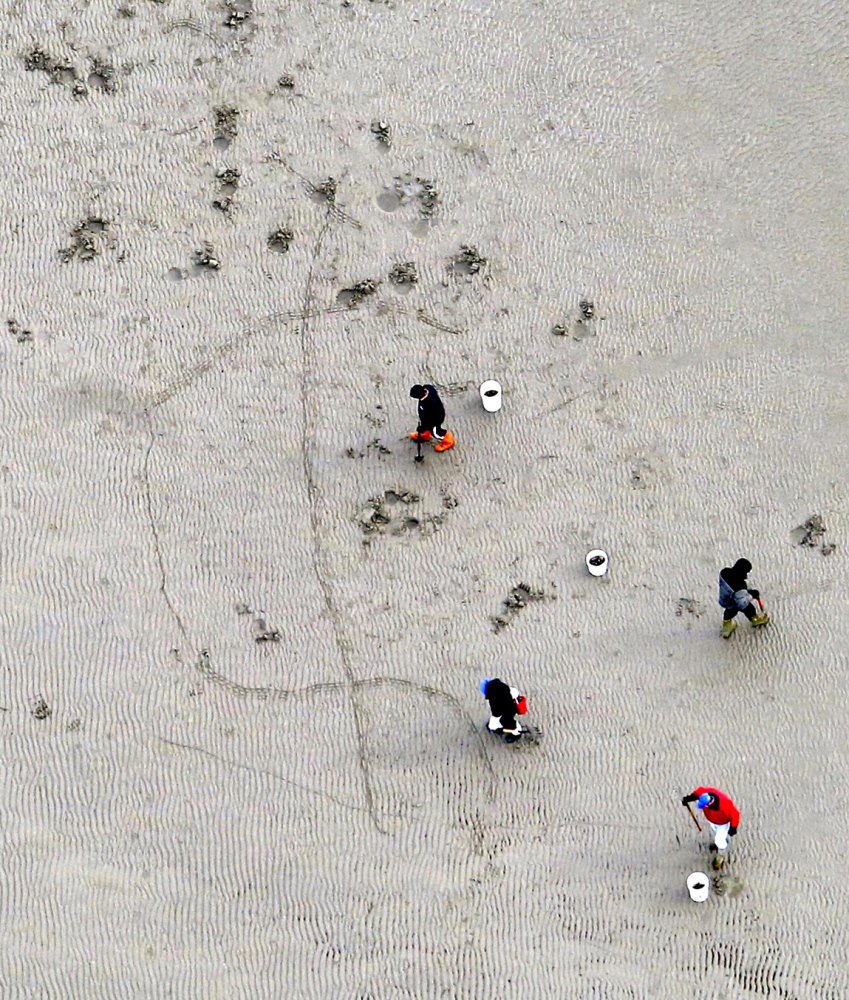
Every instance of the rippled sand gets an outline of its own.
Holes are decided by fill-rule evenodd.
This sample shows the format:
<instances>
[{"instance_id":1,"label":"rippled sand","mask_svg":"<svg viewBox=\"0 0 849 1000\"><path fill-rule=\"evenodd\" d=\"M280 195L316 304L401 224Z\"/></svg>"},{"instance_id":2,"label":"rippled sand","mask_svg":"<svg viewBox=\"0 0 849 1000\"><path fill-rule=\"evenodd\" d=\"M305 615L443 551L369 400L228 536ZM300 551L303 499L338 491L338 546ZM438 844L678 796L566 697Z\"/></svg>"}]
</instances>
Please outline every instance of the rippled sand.
<instances>
[{"instance_id":1,"label":"rippled sand","mask_svg":"<svg viewBox=\"0 0 849 1000\"><path fill-rule=\"evenodd\" d=\"M847 566L849 158L849 19L842 4L731 4L359 0L231 7L199 2L20 3L2 3L2 384L2 897L0 993L11 1000L531 998L842 998L847 996ZM709 861L679 796L701 782L726 789L744 815L721 895L698 907L686 896L685 877ZM714 584L719 567L748 556L775 625L721 642ZM482 675L501 675L526 690L542 744L507 748L483 733ZM410 383L440 385L458 447L413 463ZM476 385L493 376L504 382L503 411L484 414ZM582 559L597 544L611 552L611 577L590 580ZM791 531L815 513L827 527L818 547L799 546ZM507 611L503 603L520 583L539 598Z\"/></svg>"}]
</instances>

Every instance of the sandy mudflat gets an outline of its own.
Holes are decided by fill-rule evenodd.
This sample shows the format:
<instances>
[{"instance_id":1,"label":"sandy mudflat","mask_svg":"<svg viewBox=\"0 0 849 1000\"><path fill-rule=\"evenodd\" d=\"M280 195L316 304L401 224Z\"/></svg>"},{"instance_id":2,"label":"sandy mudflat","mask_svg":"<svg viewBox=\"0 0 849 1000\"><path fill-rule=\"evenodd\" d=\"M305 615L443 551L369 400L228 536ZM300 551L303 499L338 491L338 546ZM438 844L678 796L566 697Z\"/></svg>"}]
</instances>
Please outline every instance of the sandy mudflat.
<instances>
[{"instance_id":1,"label":"sandy mudflat","mask_svg":"<svg viewBox=\"0 0 849 1000\"><path fill-rule=\"evenodd\" d=\"M0 990L3 1000L385 1000L475 998L841 1000L849 995L847 656L849 650L848 361L849 17L840 3L711 4L452 0L263 3L242 22L213 2L2 2L0 418L2 565ZM692 904L684 880L708 855L678 799L702 781L730 791L744 814L723 896ZM716 570L744 554L776 620L768 630L719 639ZM502 675L526 689L542 744L508 748L483 735L482 675ZM411 382L442 386L458 447L413 464ZM795 544L791 529L818 513L834 552ZM543 593L496 630L492 621L519 582ZM482 412L476 384L493 375L504 382L505 408L495 417ZM598 543L612 553L610 578L588 579L582 557ZM474 274L451 265L463 244L487 260ZM410 262L419 281L399 287L389 271ZM389 522L363 531L373 497ZM375 119L391 125L388 149L369 128ZM594 303L595 318L578 324L581 299ZM341 294L371 279L373 295Z\"/></svg>"}]
</instances>

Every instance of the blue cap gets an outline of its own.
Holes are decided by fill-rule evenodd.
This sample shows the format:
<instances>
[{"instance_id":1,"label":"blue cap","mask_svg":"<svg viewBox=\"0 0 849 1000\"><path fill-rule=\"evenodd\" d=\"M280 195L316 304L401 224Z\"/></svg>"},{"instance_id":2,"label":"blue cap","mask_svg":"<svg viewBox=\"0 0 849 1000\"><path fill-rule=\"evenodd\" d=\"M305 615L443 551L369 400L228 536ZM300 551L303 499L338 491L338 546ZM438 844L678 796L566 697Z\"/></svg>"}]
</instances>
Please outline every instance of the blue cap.
<instances>
[{"instance_id":1,"label":"blue cap","mask_svg":"<svg viewBox=\"0 0 849 1000\"><path fill-rule=\"evenodd\" d=\"M486 691L487 687L490 682L491 678L485 678L480 682L479 687L480 693L486 698Z\"/></svg>"},{"instance_id":2,"label":"blue cap","mask_svg":"<svg viewBox=\"0 0 849 1000\"><path fill-rule=\"evenodd\" d=\"M699 809L703 809L711 803L712 799L712 795L708 793L702 793L699 797L696 804Z\"/></svg>"}]
</instances>

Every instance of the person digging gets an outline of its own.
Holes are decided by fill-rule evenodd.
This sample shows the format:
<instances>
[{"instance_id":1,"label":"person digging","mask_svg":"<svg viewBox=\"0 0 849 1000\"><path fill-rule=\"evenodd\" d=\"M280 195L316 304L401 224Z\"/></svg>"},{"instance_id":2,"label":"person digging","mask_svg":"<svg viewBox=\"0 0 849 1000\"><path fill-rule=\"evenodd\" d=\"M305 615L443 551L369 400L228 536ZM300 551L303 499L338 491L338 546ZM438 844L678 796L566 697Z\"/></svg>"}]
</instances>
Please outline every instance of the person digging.
<instances>
[{"instance_id":1,"label":"person digging","mask_svg":"<svg viewBox=\"0 0 849 1000\"><path fill-rule=\"evenodd\" d=\"M770 623L770 617L763 609L759 590L748 590L747 577L753 567L748 559L738 559L732 567L725 567L720 572L718 602L724 610L722 626L722 637L727 640L737 627L736 617L741 611L753 627L762 627Z\"/></svg>"},{"instance_id":2,"label":"person digging","mask_svg":"<svg viewBox=\"0 0 849 1000\"><path fill-rule=\"evenodd\" d=\"M684 806L690 808L690 804L695 802L697 808L701 810L710 827L713 839L709 849L714 854L713 865L714 869L722 869L729 844L729 838L736 835L740 820L739 810L730 796L715 788L700 786L689 794L684 796L681 801Z\"/></svg>"},{"instance_id":3,"label":"person digging","mask_svg":"<svg viewBox=\"0 0 849 1000\"><path fill-rule=\"evenodd\" d=\"M498 678L485 678L480 682L479 690L488 703L491 715L487 725L488 731L502 736L506 743L513 743L519 740L525 730L515 716L527 714L527 700L518 689L510 686Z\"/></svg>"},{"instance_id":4,"label":"person digging","mask_svg":"<svg viewBox=\"0 0 849 1000\"><path fill-rule=\"evenodd\" d=\"M455 445L455 440L451 432L443 426L445 418L445 409L436 389L432 384L416 384L410 388L410 397L418 401L418 425L416 430L410 434L410 439L417 443L434 441L434 450L438 452L446 451Z\"/></svg>"}]
</instances>

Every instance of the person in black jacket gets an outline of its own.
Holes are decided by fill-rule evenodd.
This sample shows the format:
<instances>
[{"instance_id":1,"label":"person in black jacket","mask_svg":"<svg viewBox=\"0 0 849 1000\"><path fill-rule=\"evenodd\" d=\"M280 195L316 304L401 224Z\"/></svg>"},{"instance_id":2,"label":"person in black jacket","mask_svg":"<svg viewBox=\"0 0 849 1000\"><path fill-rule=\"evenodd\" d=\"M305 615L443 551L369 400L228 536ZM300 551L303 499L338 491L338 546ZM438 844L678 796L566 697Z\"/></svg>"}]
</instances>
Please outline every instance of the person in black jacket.
<instances>
[{"instance_id":1,"label":"person in black jacket","mask_svg":"<svg viewBox=\"0 0 849 1000\"><path fill-rule=\"evenodd\" d=\"M516 688L512 688L499 678L485 678L479 685L480 692L488 700L491 715L487 728L492 732L503 736L505 741L509 743L517 741L523 733L523 728L516 718L517 714L524 714L527 710L525 697Z\"/></svg>"},{"instance_id":2,"label":"person in black jacket","mask_svg":"<svg viewBox=\"0 0 849 1000\"><path fill-rule=\"evenodd\" d=\"M719 594L718 601L723 610L722 637L728 639L737 626L735 619L738 613L742 612L754 628L769 624L770 618L763 609L760 599L760 591L748 589L747 577L753 566L748 559L738 559L732 567L726 567L721 570L719 576Z\"/></svg>"},{"instance_id":3,"label":"person in black jacket","mask_svg":"<svg viewBox=\"0 0 849 1000\"><path fill-rule=\"evenodd\" d=\"M417 430L410 434L411 440L425 442L435 440L434 451L443 452L454 446L455 440L451 432L444 428L445 410L436 388L430 384L416 384L410 388L410 397L418 400L418 423Z\"/></svg>"}]
</instances>

